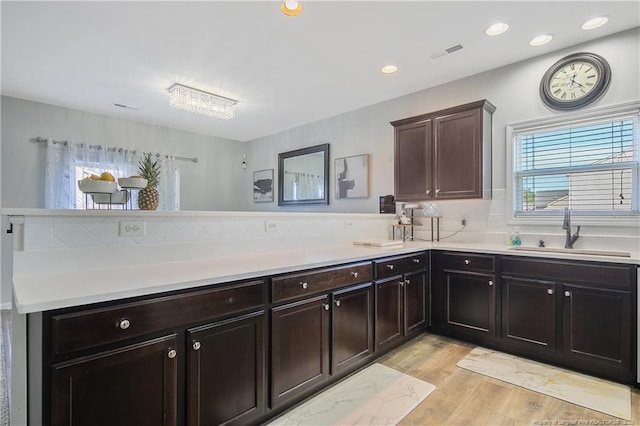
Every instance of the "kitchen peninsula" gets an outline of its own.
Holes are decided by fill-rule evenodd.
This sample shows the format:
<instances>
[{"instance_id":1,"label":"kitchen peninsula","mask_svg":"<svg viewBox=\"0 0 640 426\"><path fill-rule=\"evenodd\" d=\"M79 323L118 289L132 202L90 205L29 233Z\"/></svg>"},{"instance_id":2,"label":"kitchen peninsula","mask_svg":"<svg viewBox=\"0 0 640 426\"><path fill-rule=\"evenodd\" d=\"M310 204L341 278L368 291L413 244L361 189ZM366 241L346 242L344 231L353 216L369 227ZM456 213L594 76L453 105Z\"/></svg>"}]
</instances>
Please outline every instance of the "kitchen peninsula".
<instances>
[{"instance_id":1,"label":"kitchen peninsula","mask_svg":"<svg viewBox=\"0 0 640 426\"><path fill-rule=\"evenodd\" d=\"M394 215L295 213L57 211L6 209L14 224L14 292L15 314L14 351L26 351L26 325L29 329L29 383L14 371L13 398L16 415L26 415L24 401L29 398L29 416L64 425L71 416L82 416L82 403L73 399L94 391L103 399L134 370L142 381L146 376L165 379L147 384L149 418L162 415L166 424L196 416L218 422L231 419L241 423L262 421L361 367L419 333L428 330L634 384L637 370L637 269L640 253L630 250L629 257L540 252L515 251L503 242L503 235L466 235L466 241L438 242L417 241L390 248L357 247L351 242L360 238L388 238ZM572 312L557 313L551 328L553 344L544 349L521 344L529 338L509 333L508 308L507 286L514 291L529 288L530 271L550 271L539 277L544 295L553 281L554 297L563 297L568 271L576 271L572 288L582 309L596 302L600 308L599 321L607 315L619 321L621 340L603 354L595 352L576 361L573 350L554 346L567 340L556 332ZM200 412L198 402L220 397L219 389L199 382L197 371L213 374L240 403L236 411ZM121 222L143 222L148 240L118 236ZM472 295L472 299L444 297L441 285L448 285L452 295ZM232 365L247 371L247 375L229 377L227 372ZM316 365L318 370L299 372L299 362ZM266 221L276 223L277 232L267 232ZM125 404L111 415L129 415ZM74 394L67 385L72 382L81 392ZM593 320L584 317L583 324L592 325ZM146 368L135 367L144 358ZM340 344L347 336L352 345ZM340 327L348 317L350 327Z\"/></svg>"}]
</instances>

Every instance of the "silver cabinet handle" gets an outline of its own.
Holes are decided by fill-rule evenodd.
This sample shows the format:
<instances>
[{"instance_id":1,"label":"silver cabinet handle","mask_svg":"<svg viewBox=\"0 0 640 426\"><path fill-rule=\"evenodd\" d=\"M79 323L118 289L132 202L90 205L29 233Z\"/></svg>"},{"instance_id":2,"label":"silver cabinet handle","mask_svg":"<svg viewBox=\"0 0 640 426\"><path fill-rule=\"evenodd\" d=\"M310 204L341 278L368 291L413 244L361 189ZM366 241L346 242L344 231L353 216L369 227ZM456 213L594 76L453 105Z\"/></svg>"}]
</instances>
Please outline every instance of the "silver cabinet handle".
<instances>
[{"instance_id":1,"label":"silver cabinet handle","mask_svg":"<svg viewBox=\"0 0 640 426\"><path fill-rule=\"evenodd\" d=\"M340 300L335 300L335 305L339 307L341 303Z\"/></svg>"},{"instance_id":2,"label":"silver cabinet handle","mask_svg":"<svg viewBox=\"0 0 640 426\"><path fill-rule=\"evenodd\" d=\"M324 309L325 309L327 312L330 308L329 304L323 304Z\"/></svg>"},{"instance_id":3,"label":"silver cabinet handle","mask_svg":"<svg viewBox=\"0 0 640 426\"><path fill-rule=\"evenodd\" d=\"M177 354L176 350L172 349L170 350L169 350L167 354L168 358L173 359L175 358Z\"/></svg>"},{"instance_id":4,"label":"silver cabinet handle","mask_svg":"<svg viewBox=\"0 0 640 426\"><path fill-rule=\"evenodd\" d=\"M124 330L128 329L130 325L131 325L129 320L127 319L122 319L119 323L118 325L120 329Z\"/></svg>"},{"instance_id":5,"label":"silver cabinet handle","mask_svg":"<svg viewBox=\"0 0 640 426\"><path fill-rule=\"evenodd\" d=\"M428 188L426 191L426 194L430 194L430 190Z\"/></svg>"},{"instance_id":6,"label":"silver cabinet handle","mask_svg":"<svg viewBox=\"0 0 640 426\"><path fill-rule=\"evenodd\" d=\"M547 289L547 293L550 295L552 295L554 292L554 290L552 289Z\"/></svg>"},{"instance_id":7,"label":"silver cabinet handle","mask_svg":"<svg viewBox=\"0 0 640 426\"><path fill-rule=\"evenodd\" d=\"M394 265L393 264L390 264L386 265L386 266L388 270L392 270L394 269Z\"/></svg>"},{"instance_id":8,"label":"silver cabinet handle","mask_svg":"<svg viewBox=\"0 0 640 426\"><path fill-rule=\"evenodd\" d=\"M493 282L491 279L489 282L488 280L488 285L491 286L493 286Z\"/></svg>"},{"instance_id":9,"label":"silver cabinet handle","mask_svg":"<svg viewBox=\"0 0 640 426\"><path fill-rule=\"evenodd\" d=\"M359 276L358 272L353 272L352 270L351 274L354 278L358 278L358 274Z\"/></svg>"},{"instance_id":10,"label":"silver cabinet handle","mask_svg":"<svg viewBox=\"0 0 640 426\"><path fill-rule=\"evenodd\" d=\"M198 351L201 347L201 343L198 341L194 341L192 346L194 350Z\"/></svg>"},{"instance_id":11,"label":"silver cabinet handle","mask_svg":"<svg viewBox=\"0 0 640 426\"><path fill-rule=\"evenodd\" d=\"M306 282L300 282L300 284L302 288L303 289L307 289L308 285L308 283Z\"/></svg>"},{"instance_id":12,"label":"silver cabinet handle","mask_svg":"<svg viewBox=\"0 0 640 426\"><path fill-rule=\"evenodd\" d=\"M414 258L413 261L413 263L419 264L420 263L420 259L416 258Z\"/></svg>"},{"instance_id":13,"label":"silver cabinet handle","mask_svg":"<svg viewBox=\"0 0 640 426\"><path fill-rule=\"evenodd\" d=\"M469 265L470 261L467 259L464 260L465 265Z\"/></svg>"},{"instance_id":14,"label":"silver cabinet handle","mask_svg":"<svg viewBox=\"0 0 640 426\"><path fill-rule=\"evenodd\" d=\"M405 284L409 285L411 283L410 279L406 279L405 282Z\"/></svg>"},{"instance_id":15,"label":"silver cabinet handle","mask_svg":"<svg viewBox=\"0 0 640 426\"><path fill-rule=\"evenodd\" d=\"M435 191L437 195L440 191L439 187L438 189L435 190L437 191Z\"/></svg>"},{"instance_id":16,"label":"silver cabinet handle","mask_svg":"<svg viewBox=\"0 0 640 426\"><path fill-rule=\"evenodd\" d=\"M405 282L403 281L399 281L399 284L402 286L404 286Z\"/></svg>"},{"instance_id":17,"label":"silver cabinet handle","mask_svg":"<svg viewBox=\"0 0 640 426\"><path fill-rule=\"evenodd\" d=\"M568 291L565 291L564 294L566 297L570 297L571 295L572 294Z\"/></svg>"}]
</instances>

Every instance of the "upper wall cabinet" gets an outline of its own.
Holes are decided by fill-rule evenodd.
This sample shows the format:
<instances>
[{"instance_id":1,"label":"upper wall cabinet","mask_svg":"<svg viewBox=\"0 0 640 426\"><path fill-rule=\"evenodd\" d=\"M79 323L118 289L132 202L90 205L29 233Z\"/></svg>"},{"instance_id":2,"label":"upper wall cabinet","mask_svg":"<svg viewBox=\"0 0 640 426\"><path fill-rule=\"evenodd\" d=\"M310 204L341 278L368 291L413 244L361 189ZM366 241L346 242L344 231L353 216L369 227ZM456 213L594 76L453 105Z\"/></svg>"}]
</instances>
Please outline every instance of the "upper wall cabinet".
<instances>
[{"instance_id":1,"label":"upper wall cabinet","mask_svg":"<svg viewBox=\"0 0 640 426\"><path fill-rule=\"evenodd\" d=\"M438 111L391 122L395 129L395 198L399 201L408 201L483 198L491 198L491 168L492 114L496 109L487 99Z\"/></svg>"}]
</instances>

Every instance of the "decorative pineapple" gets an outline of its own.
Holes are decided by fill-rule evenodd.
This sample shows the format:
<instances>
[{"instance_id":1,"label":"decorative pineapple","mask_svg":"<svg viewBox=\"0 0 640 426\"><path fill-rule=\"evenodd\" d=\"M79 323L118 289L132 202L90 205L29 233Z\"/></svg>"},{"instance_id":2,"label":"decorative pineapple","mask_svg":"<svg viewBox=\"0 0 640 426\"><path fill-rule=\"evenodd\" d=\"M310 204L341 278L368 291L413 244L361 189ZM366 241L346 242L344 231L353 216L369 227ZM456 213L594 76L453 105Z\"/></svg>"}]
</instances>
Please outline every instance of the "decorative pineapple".
<instances>
[{"instance_id":1,"label":"decorative pineapple","mask_svg":"<svg viewBox=\"0 0 640 426\"><path fill-rule=\"evenodd\" d=\"M139 173L143 178L147 179L147 186L138 192L138 207L142 210L157 210L159 199L159 194L156 188L158 184L160 171L160 167L157 160L153 161L149 152L139 161Z\"/></svg>"}]
</instances>

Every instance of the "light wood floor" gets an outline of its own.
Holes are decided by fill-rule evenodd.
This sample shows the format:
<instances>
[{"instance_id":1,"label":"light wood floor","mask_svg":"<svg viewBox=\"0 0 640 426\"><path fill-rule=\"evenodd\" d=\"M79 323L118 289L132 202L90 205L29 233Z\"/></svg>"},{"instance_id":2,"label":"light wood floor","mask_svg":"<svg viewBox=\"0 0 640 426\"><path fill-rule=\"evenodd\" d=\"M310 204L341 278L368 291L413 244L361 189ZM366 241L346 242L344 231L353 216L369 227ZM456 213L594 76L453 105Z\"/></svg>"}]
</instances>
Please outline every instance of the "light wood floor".
<instances>
[{"instance_id":1,"label":"light wood floor","mask_svg":"<svg viewBox=\"0 0 640 426\"><path fill-rule=\"evenodd\" d=\"M640 425L640 393L636 388L632 392L632 421L619 419L482 375L457 367L456 363L473 349L474 345L439 336L427 334L417 338L400 348L380 358L378 362L402 372L430 383L436 386L436 390L430 395L403 420L399 425L622 425L629 424Z\"/></svg>"}]
</instances>

